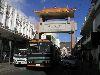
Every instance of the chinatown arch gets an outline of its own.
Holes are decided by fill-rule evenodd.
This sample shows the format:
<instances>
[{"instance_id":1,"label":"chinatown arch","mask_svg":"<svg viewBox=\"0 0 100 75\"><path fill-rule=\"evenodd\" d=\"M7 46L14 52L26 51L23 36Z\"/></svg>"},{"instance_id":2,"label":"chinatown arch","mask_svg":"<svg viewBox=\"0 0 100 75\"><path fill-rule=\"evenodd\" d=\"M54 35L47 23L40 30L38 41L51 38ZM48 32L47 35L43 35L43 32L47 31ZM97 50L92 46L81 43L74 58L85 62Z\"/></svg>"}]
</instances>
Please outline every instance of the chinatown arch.
<instances>
[{"instance_id":1,"label":"chinatown arch","mask_svg":"<svg viewBox=\"0 0 100 75\"><path fill-rule=\"evenodd\" d=\"M76 9L68 8L59 8L53 7L55 8L46 8L42 10L38 11L34 11L40 18L40 23L38 27L39 27L37 31L38 34L49 33L68 33L72 36L70 36L71 38L70 45L70 49L71 51L73 47L74 49L75 43L75 31L77 30L77 26L76 22L71 22L71 18L74 18L74 13ZM51 22L53 21L49 22L45 22L48 20L52 20L53 19L63 19L67 20L63 22L62 21L58 22Z\"/></svg>"}]
</instances>

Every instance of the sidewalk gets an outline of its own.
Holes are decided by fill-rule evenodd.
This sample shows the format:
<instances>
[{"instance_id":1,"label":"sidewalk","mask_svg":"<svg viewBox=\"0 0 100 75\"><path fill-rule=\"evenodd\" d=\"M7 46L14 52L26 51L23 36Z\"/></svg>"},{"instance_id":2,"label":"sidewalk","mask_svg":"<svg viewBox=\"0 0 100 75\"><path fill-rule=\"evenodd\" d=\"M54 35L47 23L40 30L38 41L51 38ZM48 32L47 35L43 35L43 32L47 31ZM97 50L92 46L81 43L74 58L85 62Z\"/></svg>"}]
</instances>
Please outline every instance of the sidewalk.
<instances>
[{"instance_id":1,"label":"sidewalk","mask_svg":"<svg viewBox=\"0 0 100 75\"><path fill-rule=\"evenodd\" d=\"M6 63L0 63L0 75L2 75L6 74L10 72L18 71L25 70L25 68L16 67L12 64L9 64L8 62Z\"/></svg>"},{"instance_id":2,"label":"sidewalk","mask_svg":"<svg viewBox=\"0 0 100 75\"><path fill-rule=\"evenodd\" d=\"M13 64L9 64L8 62L6 63L0 63L0 72L2 72L10 69L14 67Z\"/></svg>"},{"instance_id":3,"label":"sidewalk","mask_svg":"<svg viewBox=\"0 0 100 75\"><path fill-rule=\"evenodd\" d=\"M18 68L13 65L14 64L9 64L8 62L6 63L0 63L0 75L3 73L13 72L14 71L18 69Z\"/></svg>"}]
</instances>

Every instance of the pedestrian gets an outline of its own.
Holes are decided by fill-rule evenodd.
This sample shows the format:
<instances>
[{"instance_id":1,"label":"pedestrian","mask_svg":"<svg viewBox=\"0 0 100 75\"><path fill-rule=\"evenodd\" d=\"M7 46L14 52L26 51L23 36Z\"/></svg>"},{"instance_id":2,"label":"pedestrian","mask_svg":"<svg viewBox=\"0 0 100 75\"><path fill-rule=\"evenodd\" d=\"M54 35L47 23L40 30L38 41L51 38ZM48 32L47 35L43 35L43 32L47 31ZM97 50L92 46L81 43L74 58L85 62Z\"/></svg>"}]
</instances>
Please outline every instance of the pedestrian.
<instances>
[{"instance_id":1,"label":"pedestrian","mask_svg":"<svg viewBox=\"0 0 100 75\"><path fill-rule=\"evenodd\" d=\"M7 54L6 52L3 52L3 60L5 63Z\"/></svg>"}]
</instances>

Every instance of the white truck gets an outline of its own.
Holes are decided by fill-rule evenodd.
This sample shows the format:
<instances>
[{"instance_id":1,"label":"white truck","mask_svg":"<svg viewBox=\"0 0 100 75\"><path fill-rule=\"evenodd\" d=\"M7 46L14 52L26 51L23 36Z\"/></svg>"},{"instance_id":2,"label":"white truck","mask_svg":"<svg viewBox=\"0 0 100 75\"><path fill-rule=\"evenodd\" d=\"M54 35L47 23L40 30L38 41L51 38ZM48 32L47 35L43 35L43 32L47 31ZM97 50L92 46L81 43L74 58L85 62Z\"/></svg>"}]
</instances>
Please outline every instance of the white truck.
<instances>
[{"instance_id":1,"label":"white truck","mask_svg":"<svg viewBox=\"0 0 100 75\"><path fill-rule=\"evenodd\" d=\"M17 66L18 65L26 65L27 63L27 49L19 49L15 51L13 58L13 64Z\"/></svg>"}]
</instances>

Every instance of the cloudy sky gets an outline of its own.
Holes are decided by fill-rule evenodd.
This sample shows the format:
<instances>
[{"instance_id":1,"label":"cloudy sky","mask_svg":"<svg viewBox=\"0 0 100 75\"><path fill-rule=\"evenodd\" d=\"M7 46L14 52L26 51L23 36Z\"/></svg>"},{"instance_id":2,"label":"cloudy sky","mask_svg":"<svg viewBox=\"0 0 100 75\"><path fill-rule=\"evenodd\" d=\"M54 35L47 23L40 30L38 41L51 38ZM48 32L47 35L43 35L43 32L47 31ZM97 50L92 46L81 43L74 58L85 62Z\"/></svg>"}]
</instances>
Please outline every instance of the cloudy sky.
<instances>
[{"instance_id":1,"label":"cloudy sky","mask_svg":"<svg viewBox=\"0 0 100 75\"><path fill-rule=\"evenodd\" d=\"M74 19L77 23L78 24L77 27L78 28L76 32L76 37L79 37L80 36L80 32L82 25L83 27L84 18L87 14L90 6L90 0L8 0L9 3L17 9L22 10L20 11L24 12L24 14L28 16L31 21L36 22L40 19L39 18L33 11L34 10L40 10L44 8L55 7L53 6L60 7L64 7L74 8L78 9L76 10ZM70 35L66 33L67 34L63 33L65 34L59 34L58 37L61 41L70 41Z\"/></svg>"}]
</instances>

